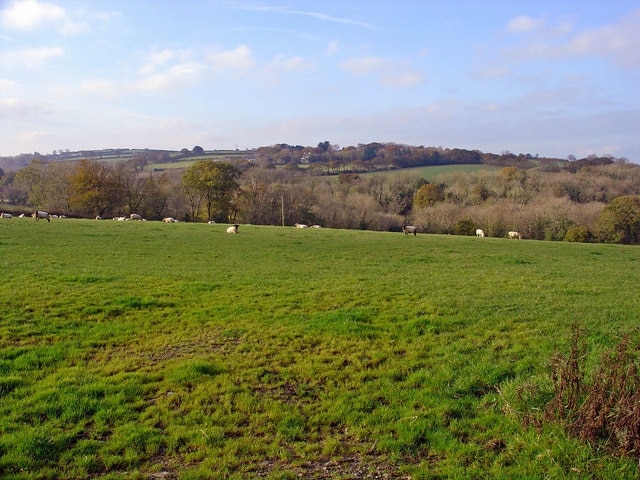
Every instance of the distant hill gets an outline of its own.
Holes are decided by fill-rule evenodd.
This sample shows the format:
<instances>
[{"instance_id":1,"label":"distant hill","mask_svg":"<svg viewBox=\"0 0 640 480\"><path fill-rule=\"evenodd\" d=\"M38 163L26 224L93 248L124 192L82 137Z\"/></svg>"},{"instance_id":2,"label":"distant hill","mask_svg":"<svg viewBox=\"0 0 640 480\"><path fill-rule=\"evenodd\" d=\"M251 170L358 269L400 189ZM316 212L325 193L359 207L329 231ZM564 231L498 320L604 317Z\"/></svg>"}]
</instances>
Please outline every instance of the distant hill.
<instances>
[{"instance_id":1,"label":"distant hill","mask_svg":"<svg viewBox=\"0 0 640 480\"><path fill-rule=\"evenodd\" d=\"M27 166L33 159L40 159L44 162L60 162L93 159L106 162L133 162L139 170L159 170L187 168L197 160L208 159L254 163L266 166L295 166L314 169L320 174L362 173L430 166L457 165L487 165L499 167L513 166L524 169L534 168L545 171L576 170L588 165L601 165L615 162L614 157L598 157L594 155L581 159L544 158L529 154L505 152L498 154L455 148L412 146L393 143L372 143L340 148L327 142L322 142L315 146L307 146L280 144L244 150L206 150L198 146L191 149L171 150L116 148L96 150L58 151L45 155L38 153L20 155L12 157L0 157L0 168L6 171L15 171Z\"/></svg>"}]
</instances>

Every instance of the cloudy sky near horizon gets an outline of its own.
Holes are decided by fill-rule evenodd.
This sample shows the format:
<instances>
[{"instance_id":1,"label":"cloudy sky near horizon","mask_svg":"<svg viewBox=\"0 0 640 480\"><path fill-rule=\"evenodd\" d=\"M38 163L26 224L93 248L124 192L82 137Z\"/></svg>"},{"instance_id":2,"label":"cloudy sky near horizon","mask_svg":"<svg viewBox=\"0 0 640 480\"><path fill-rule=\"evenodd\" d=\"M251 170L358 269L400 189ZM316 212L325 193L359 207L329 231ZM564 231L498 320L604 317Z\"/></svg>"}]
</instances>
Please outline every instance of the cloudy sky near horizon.
<instances>
[{"instance_id":1,"label":"cloudy sky near horizon","mask_svg":"<svg viewBox=\"0 0 640 480\"><path fill-rule=\"evenodd\" d=\"M640 163L640 0L619 0L396 0L93 0L0 0L0 156L68 149L135 148L182 149L199 145L206 149L247 148L273 144L314 145L326 140L341 146L373 142L465 148L497 153L504 151L554 157L612 155Z\"/></svg>"}]
</instances>

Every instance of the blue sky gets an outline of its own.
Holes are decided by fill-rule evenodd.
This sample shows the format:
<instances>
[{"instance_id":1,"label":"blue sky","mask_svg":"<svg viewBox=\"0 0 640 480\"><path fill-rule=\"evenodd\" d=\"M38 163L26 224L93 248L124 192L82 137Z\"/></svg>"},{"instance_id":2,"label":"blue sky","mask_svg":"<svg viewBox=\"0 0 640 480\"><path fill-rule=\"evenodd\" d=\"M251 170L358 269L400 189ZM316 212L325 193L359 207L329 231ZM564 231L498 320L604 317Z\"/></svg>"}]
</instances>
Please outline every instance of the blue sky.
<instances>
[{"instance_id":1,"label":"blue sky","mask_svg":"<svg viewBox=\"0 0 640 480\"><path fill-rule=\"evenodd\" d=\"M614 155L640 164L640 0L566 1L469 0L309 1L281 0L0 0L0 155L63 150L114 148L248 148L283 143L314 146L326 140L341 147L372 142L385 142L555 156Z\"/></svg>"}]
</instances>

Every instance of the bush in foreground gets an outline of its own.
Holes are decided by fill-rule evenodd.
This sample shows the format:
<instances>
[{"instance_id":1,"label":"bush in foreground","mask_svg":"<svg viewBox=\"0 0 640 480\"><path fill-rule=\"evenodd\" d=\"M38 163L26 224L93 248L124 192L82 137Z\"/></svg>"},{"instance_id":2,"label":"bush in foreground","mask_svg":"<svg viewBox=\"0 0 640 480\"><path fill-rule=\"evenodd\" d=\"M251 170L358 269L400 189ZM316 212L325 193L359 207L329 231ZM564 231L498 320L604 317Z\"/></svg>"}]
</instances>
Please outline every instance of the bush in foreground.
<instances>
[{"instance_id":1,"label":"bush in foreground","mask_svg":"<svg viewBox=\"0 0 640 480\"><path fill-rule=\"evenodd\" d=\"M580 329L574 329L569 356L555 355L551 364L554 396L544 410L544 419L548 421L560 421L570 434L594 446L602 446L616 454L622 454L640 458L640 380L636 353L639 347L630 345L628 338L624 337L618 346L604 353L599 364L590 378L586 375L585 368L586 349Z\"/></svg>"}]
</instances>

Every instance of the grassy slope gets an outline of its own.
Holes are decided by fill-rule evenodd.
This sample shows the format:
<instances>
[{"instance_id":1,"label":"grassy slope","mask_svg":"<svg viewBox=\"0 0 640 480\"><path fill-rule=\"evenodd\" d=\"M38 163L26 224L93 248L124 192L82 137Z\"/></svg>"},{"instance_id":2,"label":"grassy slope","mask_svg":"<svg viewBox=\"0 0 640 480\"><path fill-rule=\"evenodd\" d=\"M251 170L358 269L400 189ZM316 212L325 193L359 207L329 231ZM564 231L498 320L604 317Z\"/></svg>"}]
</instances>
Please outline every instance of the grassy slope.
<instances>
[{"instance_id":1,"label":"grassy slope","mask_svg":"<svg viewBox=\"0 0 640 480\"><path fill-rule=\"evenodd\" d=\"M489 165L475 165L453 165L427 166L389 170L360 174L364 177L379 175L393 176L410 175L420 176L430 181L437 181L440 176L458 173L465 173L470 174L482 171L491 172L500 170L503 168Z\"/></svg>"},{"instance_id":2,"label":"grassy slope","mask_svg":"<svg viewBox=\"0 0 640 480\"><path fill-rule=\"evenodd\" d=\"M554 351L566 349L570 324L577 322L586 327L595 350L612 344L624 333L635 331L640 319L637 273L640 248L429 235L407 237L394 233L241 226L239 235L226 235L224 225L98 222L72 219L37 223L30 219L0 220L0 423L0 473L17 478L74 478L98 475L133 478L155 472L175 472L186 478L270 476L277 479L301 473L317 478L331 469L342 478L361 478L381 472L416 476L567 477L633 478L637 473L635 463L607 457L569 439L552 427L539 432L522 428L514 414L516 392L523 386L548 384L546 365Z\"/></svg>"}]
</instances>

